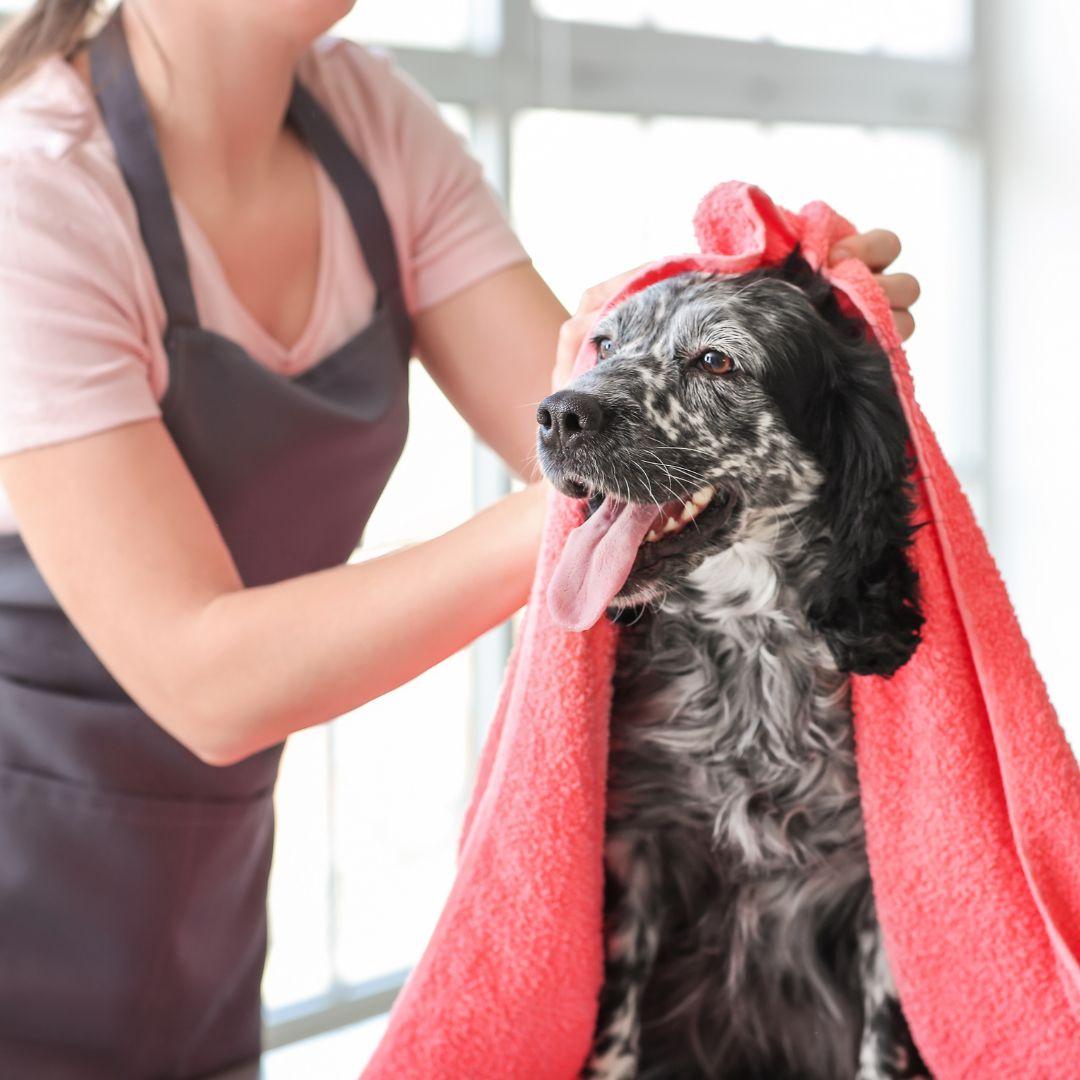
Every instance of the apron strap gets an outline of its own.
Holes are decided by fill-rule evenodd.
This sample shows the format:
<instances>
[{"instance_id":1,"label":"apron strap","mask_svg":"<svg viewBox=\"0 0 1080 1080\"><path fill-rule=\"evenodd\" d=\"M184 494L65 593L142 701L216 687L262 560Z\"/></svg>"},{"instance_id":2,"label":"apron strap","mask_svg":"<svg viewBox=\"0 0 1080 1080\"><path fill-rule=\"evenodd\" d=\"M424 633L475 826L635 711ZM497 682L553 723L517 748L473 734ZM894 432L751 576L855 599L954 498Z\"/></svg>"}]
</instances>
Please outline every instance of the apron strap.
<instances>
[{"instance_id":1,"label":"apron strap","mask_svg":"<svg viewBox=\"0 0 1080 1080\"><path fill-rule=\"evenodd\" d=\"M181 238L175 210L145 99L138 81L121 21L121 4L90 45L91 78L100 111L114 147L120 169L135 204L141 235L155 273L167 314L168 325L199 326L198 314L190 279L187 257Z\"/></svg>"},{"instance_id":2,"label":"apron strap","mask_svg":"<svg viewBox=\"0 0 1080 1080\"><path fill-rule=\"evenodd\" d=\"M294 86L288 113L288 119L317 158L341 194L360 245L366 264L376 286L377 302L400 303L401 281L399 266L392 230L376 187L368 172L351 149L323 107L306 87L297 81Z\"/></svg>"},{"instance_id":3,"label":"apron strap","mask_svg":"<svg viewBox=\"0 0 1080 1080\"><path fill-rule=\"evenodd\" d=\"M140 230L166 308L168 325L198 327L199 321L189 268L174 206L148 107L135 71L122 21L120 4L90 46L92 82L102 116L114 146L120 168L136 207ZM386 305L403 351L410 350L412 330L404 300L398 260L392 230L376 186L323 107L299 81L295 81L287 118L340 192L376 290L376 309Z\"/></svg>"}]
</instances>

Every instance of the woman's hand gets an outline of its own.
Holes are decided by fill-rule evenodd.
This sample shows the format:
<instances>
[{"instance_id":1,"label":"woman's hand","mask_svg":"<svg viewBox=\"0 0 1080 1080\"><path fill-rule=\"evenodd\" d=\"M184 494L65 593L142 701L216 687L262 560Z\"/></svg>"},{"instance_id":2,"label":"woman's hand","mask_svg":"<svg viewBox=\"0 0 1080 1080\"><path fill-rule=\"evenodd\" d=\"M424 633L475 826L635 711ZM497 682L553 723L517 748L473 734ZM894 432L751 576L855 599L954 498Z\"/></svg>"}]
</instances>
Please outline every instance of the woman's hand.
<instances>
[{"instance_id":1,"label":"woman's hand","mask_svg":"<svg viewBox=\"0 0 1080 1080\"><path fill-rule=\"evenodd\" d=\"M621 290L646 264L641 265L587 289L582 295L575 313L561 325L558 338L555 366L552 373L552 390L558 390L568 382L573 365L585 335L589 332L599 313L609 299Z\"/></svg>"},{"instance_id":2,"label":"woman's hand","mask_svg":"<svg viewBox=\"0 0 1080 1080\"><path fill-rule=\"evenodd\" d=\"M881 229L874 229L864 233L850 236L837 243L829 252L829 264L832 265L847 257L854 257L865 263L872 272L888 298L897 330L902 341L910 338L915 328L914 320L908 309L918 299L921 290L917 279L910 274L902 273L886 274L882 272L895 261L901 250L901 242L894 232Z\"/></svg>"},{"instance_id":3,"label":"woman's hand","mask_svg":"<svg viewBox=\"0 0 1080 1080\"><path fill-rule=\"evenodd\" d=\"M829 265L834 264L847 257L854 257L864 262L874 275L888 297L900 338L905 341L912 335L915 325L909 310L921 294L917 278L907 273L882 273L900 255L901 243L895 233L880 228L845 238L832 248L829 254ZM643 264L584 291L575 314L562 324L559 333L556 362L552 375L552 389L557 390L567 382L581 344L606 302L642 269Z\"/></svg>"}]
</instances>

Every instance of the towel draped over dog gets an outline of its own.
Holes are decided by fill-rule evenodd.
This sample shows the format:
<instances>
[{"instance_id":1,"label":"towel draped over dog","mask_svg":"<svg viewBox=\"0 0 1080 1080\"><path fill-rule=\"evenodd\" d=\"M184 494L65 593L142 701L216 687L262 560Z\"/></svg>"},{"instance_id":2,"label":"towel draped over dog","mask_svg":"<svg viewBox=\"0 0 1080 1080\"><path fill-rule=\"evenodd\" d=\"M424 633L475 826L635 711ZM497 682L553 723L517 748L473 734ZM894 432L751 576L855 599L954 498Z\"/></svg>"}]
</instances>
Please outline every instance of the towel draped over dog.
<instances>
[{"instance_id":1,"label":"towel draped over dog","mask_svg":"<svg viewBox=\"0 0 1080 1080\"><path fill-rule=\"evenodd\" d=\"M1063 1080L1080 1074L1080 775L972 510L914 398L911 375L883 293L864 264L851 257L827 266L829 248L855 229L821 201L787 212L754 186L729 181L707 194L694 219L702 253L663 260L645 268L604 310L658 280L693 269L732 275L781 262L795 248L830 281L845 312L860 314L888 354L911 434L917 529L911 554L920 578L926 624L915 656L891 678L853 676L852 689L858 771L874 895L891 966L915 1042L935 1077ZM457 879L429 944L393 1009L387 1033L363 1076L371 1080L568 1080L579 1072L589 1052L603 972L602 861L609 712L617 628L604 618L584 634L564 630L551 618L544 596L568 533L582 521L582 504L552 493L531 599L511 657L463 831ZM595 349L586 337L574 373L595 362Z\"/></svg>"}]
</instances>

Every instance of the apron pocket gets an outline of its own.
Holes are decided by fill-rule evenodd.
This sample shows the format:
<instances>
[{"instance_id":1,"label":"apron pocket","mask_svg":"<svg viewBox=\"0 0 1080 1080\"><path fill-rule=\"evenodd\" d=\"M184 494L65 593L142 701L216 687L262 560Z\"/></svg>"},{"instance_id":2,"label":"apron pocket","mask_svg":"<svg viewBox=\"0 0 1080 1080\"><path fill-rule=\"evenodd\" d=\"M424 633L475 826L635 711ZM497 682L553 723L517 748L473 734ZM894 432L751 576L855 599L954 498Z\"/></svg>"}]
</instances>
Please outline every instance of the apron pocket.
<instances>
[{"instance_id":1,"label":"apron pocket","mask_svg":"<svg viewBox=\"0 0 1080 1080\"><path fill-rule=\"evenodd\" d=\"M171 806L207 805L220 806L268 795L275 782L281 746L271 747L224 769L204 763L128 699L114 700L85 692L77 692L23 676L16 677L0 672L0 768L65 782L75 798L88 798L91 790L106 796L122 793L135 798L129 806L158 807L139 811L159 813ZM45 639L39 651L55 655L57 646ZM5 627L0 607L0 645ZM25 669L25 660L19 656L17 667ZM0 663L9 658L0 653Z\"/></svg>"},{"instance_id":2,"label":"apron pocket","mask_svg":"<svg viewBox=\"0 0 1080 1080\"><path fill-rule=\"evenodd\" d=\"M270 792L237 801L161 799L102 790L6 766L0 768L0 1071L7 1075L73 1077L136 1075L193 1076L256 1056L259 1049L260 987L266 940L265 901L273 834L273 808Z\"/></svg>"}]
</instances>

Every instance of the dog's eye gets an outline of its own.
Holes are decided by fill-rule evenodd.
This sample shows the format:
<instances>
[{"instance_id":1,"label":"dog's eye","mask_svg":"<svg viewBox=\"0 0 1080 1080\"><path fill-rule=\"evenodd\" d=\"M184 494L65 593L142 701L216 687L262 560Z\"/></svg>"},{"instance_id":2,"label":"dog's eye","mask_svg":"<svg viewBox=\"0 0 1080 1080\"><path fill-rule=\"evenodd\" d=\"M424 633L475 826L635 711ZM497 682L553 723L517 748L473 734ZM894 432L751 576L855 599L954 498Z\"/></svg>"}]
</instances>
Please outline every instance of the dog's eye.
<instances>
[{"instance_id":1,"label":"dog's eye","mask_svg":"<svg viewBox=\"0 0 1080 1080\"><path fill-rule=\"evenodd\" d=\"M615 350L615 344L612 339L604 337L597 340L597 347L599 358L604 359L608 358Z\"/></svg>"},{"instance_id":2,"label":"dog's eye","mask_svg":"<svg viewBox=\"0 0 1080 1080\"><path fill-rule=\"evenodd\" d=\"M717 375L723 375L732 372L735 367L734 362L730 356L717 350L708 350L700 355L695 362L700 368L710 374Z\"/></svg>"}]
</instances>

